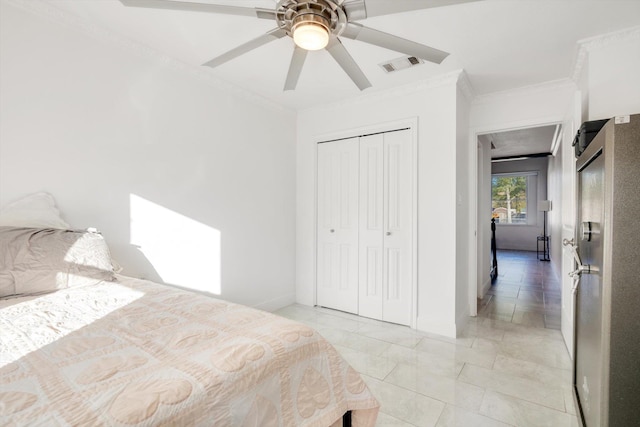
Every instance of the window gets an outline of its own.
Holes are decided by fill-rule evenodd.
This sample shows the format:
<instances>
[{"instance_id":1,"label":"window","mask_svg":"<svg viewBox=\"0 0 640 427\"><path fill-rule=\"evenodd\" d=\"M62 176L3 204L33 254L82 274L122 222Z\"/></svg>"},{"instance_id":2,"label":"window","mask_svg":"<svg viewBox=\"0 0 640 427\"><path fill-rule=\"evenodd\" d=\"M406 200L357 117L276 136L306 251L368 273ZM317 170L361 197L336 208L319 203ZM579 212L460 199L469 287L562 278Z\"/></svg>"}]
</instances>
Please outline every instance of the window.
<instances>
[{"instance_id":1,"label":"window","mask_svg":"<svg viewBox=\"0 0 640 427\"><path fill-rule=\"evenodd\" d=\"M526 172L524 173L496 174L492 175L492 217L496 219L496 223L505 224L526 225L532 223L535 218L529 218L526 213L532 210L527 207L534 208L533 204L529 202L529 187L535 184L536 173Z\"/></svg>"}]
</instances>

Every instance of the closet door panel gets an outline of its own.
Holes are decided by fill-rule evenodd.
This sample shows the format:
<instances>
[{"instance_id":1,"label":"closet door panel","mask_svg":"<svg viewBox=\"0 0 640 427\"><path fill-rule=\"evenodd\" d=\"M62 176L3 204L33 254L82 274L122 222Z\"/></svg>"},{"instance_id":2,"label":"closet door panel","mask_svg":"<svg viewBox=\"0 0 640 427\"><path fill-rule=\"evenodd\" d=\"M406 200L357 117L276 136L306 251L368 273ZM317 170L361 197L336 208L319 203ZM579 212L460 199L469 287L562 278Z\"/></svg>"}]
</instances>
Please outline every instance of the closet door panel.
<instances>
[{"instance_id":1,"label":"closet door panel","mask_svg":"<svg viewBox=\"0 0 640 427\"><path fill-rule=\"evenodd\" d=\"M409 325L411 320L411 309L412 251L411 242L412 202L411 195L413 191L411 176L411 142L409 130L403 130L384 134L384 204L383 211L384 223L383 244L384 248L383 271L383 311L382 320L400 324Z\"/></svg>"},{"instance_id":2,"label":"closet door panel","mask_svg":"<svg viewBox=\"0 0 640 427\"><path fill-rule=\"evenodd\" d=\"M317 272L317 301L318 305L354 313L358 311L358 186L359 152L357 139L318 144L318 204L317 235L318 243Z\"/></svg>"},{"instance_id":3,"label":"closet door panel","mask_svg":"<svg viewBox=\"0 0 640 427\"><path fill-rule=\"evenodd\" d=\"M384 225L383 210L384 203L383 184L384 153L383 134L360 137L360 180L359 261L359 315L382 320L383 264L383 229Z\"/></svg>"}]
</instances>

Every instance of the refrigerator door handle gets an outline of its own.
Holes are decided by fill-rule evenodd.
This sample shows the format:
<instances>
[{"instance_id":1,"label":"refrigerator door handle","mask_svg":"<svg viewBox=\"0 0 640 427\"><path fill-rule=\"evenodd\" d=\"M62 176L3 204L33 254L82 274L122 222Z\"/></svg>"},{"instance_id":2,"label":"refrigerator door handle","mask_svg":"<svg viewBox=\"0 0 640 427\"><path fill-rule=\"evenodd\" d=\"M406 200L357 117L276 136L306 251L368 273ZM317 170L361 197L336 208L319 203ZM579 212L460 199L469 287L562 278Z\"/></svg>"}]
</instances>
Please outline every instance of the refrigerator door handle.
<instances>
[{"instance_id":1,"label":"refrigerator door handle","mask_svg":"<svg viewBox=\"0 0 640 427\"><path fill-rule=\"evenodd\" d=\"M588 265L579 265L577 269L567 274L572 278L584 274L594 274L600 271L597 267L590 265L586 264Z\"/></svg>"},{"instance_id":2,"label":"refrigerator door handle","mask_svg":"<svg viewBox=\"0 0 640 427\"><path fill-rule=\"evenodd\" d=\"M582 264L580 256L577 250L578 246L575 244L574 239L569 240L567 239L563 239L563 246L568 247L572 254L577 265L577 269L567 274L573 278L582 274L592 274L597 273L600 271L597 267L587 264ZM573 289L577 289L577 282Z\"/></svg>"},{"instance_id":3,"label":"refrigerator door handle","mask_svg":"<svg viewBox=\"0 0 640 427\"><path fill-rule=\"evenodd\" d=\"M572 254L576 262L579 267L582 266L582 263L579 255L577 251L577 246L574 241L574 239L569 240L565 238L562 242L564 247L568 247ZM572 276L571 272L569 275Z\"/></svg>"},{"instance_id":4,"label":"refrigerator door handle","mask_svg":"<svg viewBox=\"0 0 640 427\"><path fill-rule=\"evenodd\" d=\"M580 283L580 275L575 275L573 276L572 277L573 281L572 292L572 297L576 298L575 297Z\"/></svg>"}]
</instances>

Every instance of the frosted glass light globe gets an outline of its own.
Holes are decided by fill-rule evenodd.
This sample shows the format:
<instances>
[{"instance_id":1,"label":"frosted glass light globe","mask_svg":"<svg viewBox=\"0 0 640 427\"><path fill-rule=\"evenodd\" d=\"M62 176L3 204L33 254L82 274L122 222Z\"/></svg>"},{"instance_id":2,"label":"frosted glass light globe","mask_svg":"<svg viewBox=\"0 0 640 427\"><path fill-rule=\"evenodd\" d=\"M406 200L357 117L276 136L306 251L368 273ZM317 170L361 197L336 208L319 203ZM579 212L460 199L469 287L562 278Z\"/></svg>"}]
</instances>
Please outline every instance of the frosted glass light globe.
<instances>
[{"instance_id":1,"label":"frosted glass light globe","mask_svg":"<svg viewBox=\"0 0 640 427\"><path fill-rule=\"evenodd\" d=\"M293 34L293 38L296 45L306 50L320 50L327 46L329 39L329 34L326 28L321 25L314 23L304 23L295 27Z\"/></svg>"}]
</instances>

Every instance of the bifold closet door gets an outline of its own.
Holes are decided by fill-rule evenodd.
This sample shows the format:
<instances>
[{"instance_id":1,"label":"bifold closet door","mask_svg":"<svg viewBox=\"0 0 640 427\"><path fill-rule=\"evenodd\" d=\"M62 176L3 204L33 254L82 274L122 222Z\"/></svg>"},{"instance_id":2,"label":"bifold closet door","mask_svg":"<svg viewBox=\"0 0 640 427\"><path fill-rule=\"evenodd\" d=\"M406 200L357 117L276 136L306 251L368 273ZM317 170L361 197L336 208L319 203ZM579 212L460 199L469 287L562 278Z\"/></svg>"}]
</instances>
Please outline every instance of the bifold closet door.
<instances>
[{"instance_id":1,"label":"bifold closet door","mask_svg":"<svg viewBox=\"0 0 640 427\"><path fill-rule=\"evenodd\" d=\"M359 315L376 319L383 319L383 278L384 228L383 224L384 204L384 139L383 134L379 134L360 138L360 179L359 240Z\"/></svg>"},{"instance_id":2,"label":"bifold closet door","mask_svg":"<svg viewBox=\"0 0 640 427\"><path fill-rule=\"evenodd\" d=\"M353 313L358 313L358 184L359 146L357 137L340 141L318 144L318 167L317 270L317 304L323 306Z\"/></svg>"},{"instance_id":3,"label":"bifold closet door","mask_svg":"<svg viewBox=\"0 0 640 427\"><path fill-rule=\"evenodd\" d=\"M409 325L411 321L412 247L411 239L412 221L411 141L410 131L405 130L363 137L360 140L360 168L359 275L359 314L365 316L400 324Z\"/></svg>"}]
</instances>

